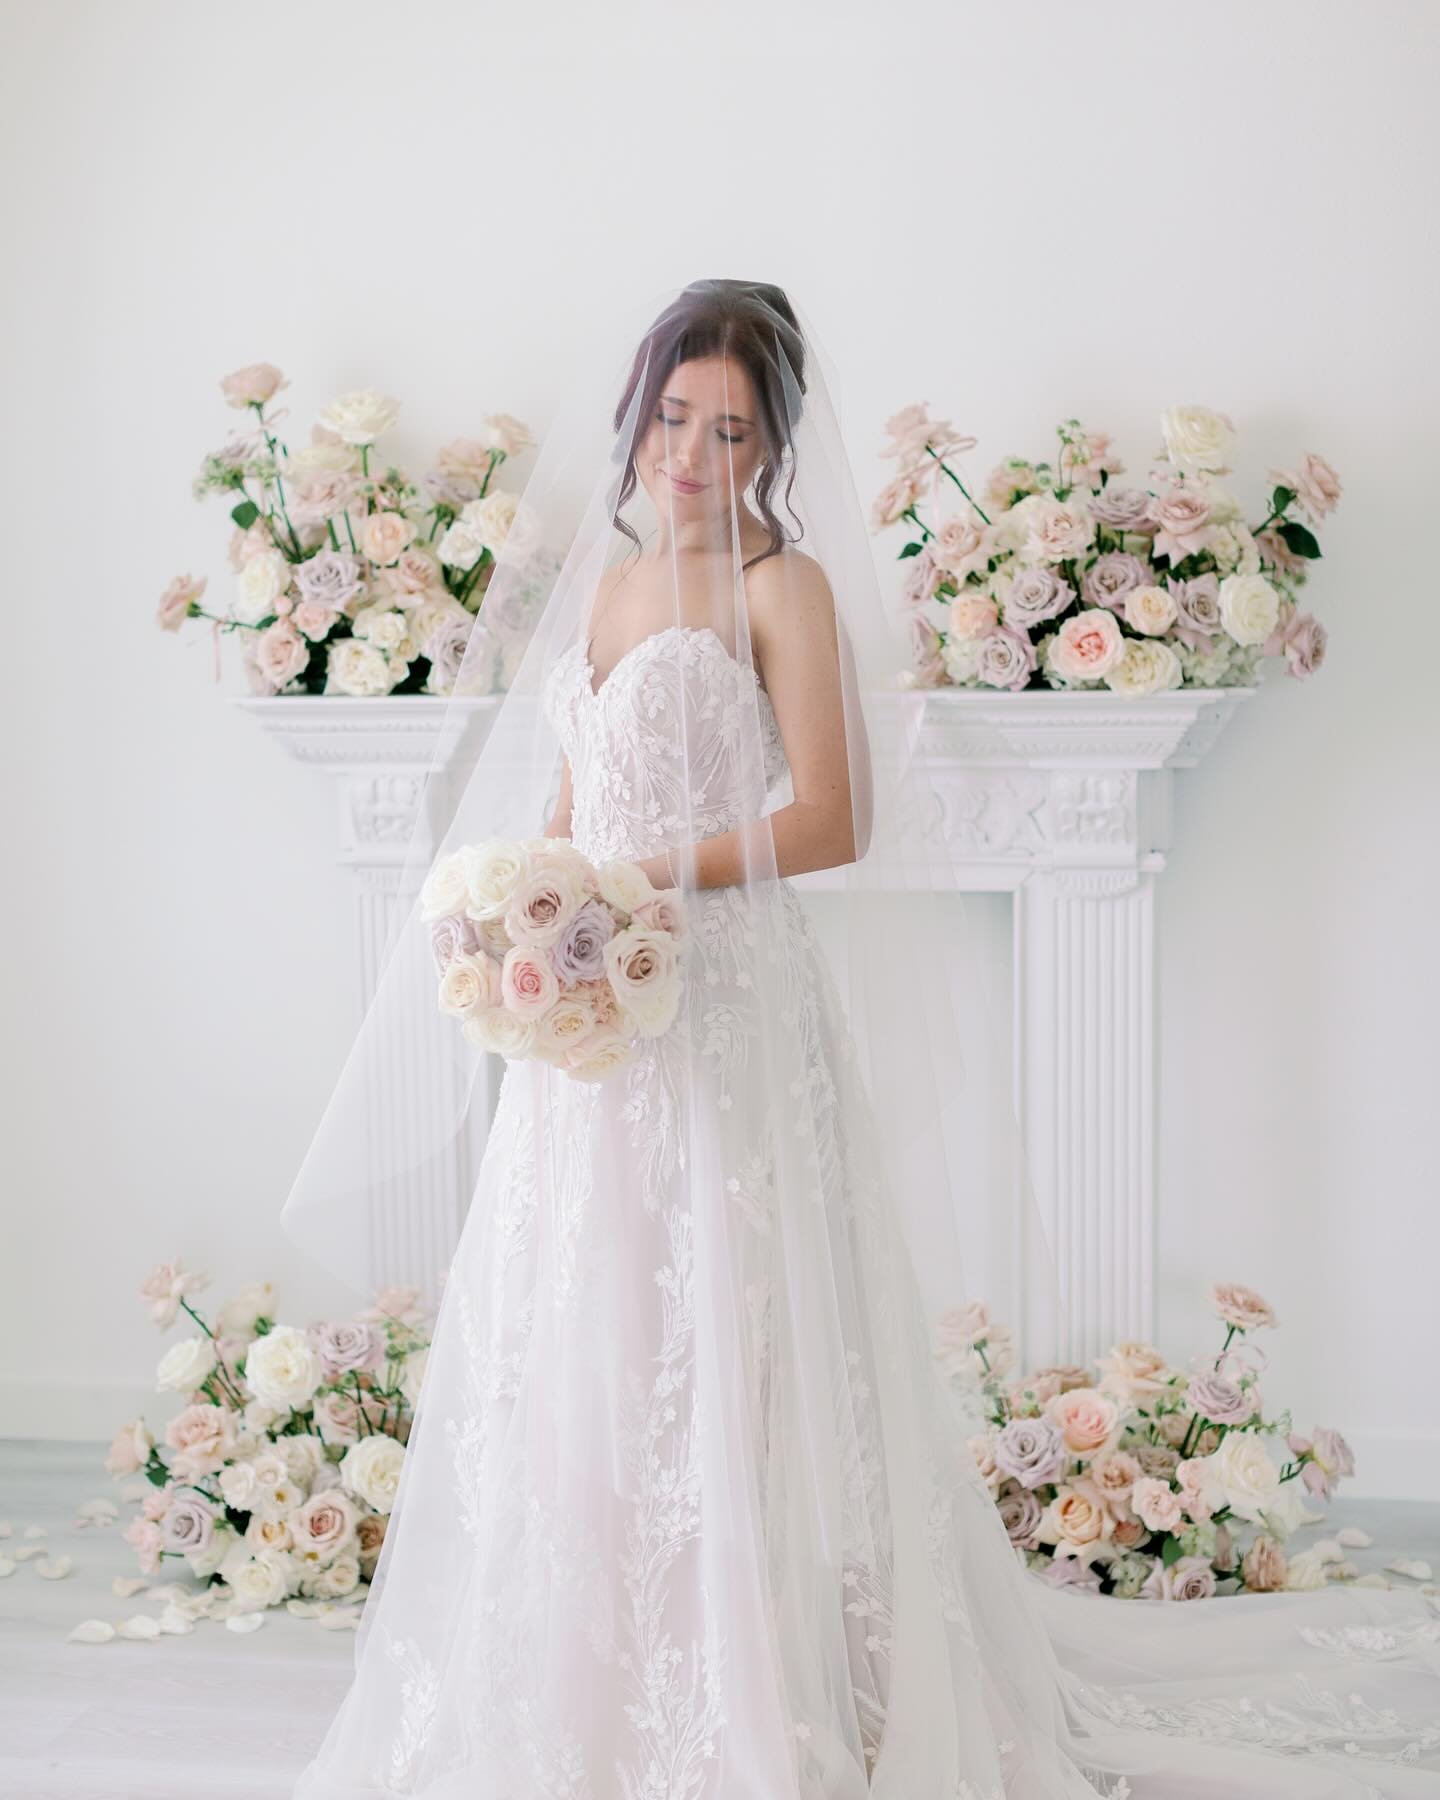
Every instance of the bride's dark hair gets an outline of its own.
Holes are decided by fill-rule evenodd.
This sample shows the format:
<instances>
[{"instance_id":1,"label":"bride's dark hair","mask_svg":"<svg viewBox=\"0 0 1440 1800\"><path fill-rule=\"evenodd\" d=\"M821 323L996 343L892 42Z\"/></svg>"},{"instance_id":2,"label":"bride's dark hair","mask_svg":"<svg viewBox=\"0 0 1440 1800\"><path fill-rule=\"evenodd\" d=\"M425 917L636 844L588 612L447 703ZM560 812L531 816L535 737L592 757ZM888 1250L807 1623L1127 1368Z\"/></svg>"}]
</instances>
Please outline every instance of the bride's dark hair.
<instances>
[{"instance_id":1,"label":"bride's dark hair","mask_svg":"<svg viewBox=\"0 0 1440 1800\"><path fill-rule=\"evenodd\" d=\"M662 387L677 365L716 353L738 360L747 369L755 390L766 454L754 477L755 501L770 537L770 545L741 567L747 568L798 540L803 528L791 508L797 530L788 537L771 504L790 448L790 431L800 403L787 401L787 389L805 393L804 340L790 303L780 286L722 278L691 282L654 322L638 345L629 379L615 411L613 426L618 435L643 381L634 432L612 514L615 525L640 550L640 537L620 513L636 488L635 446L657 409ZM782 498L788 509L795 474L791 457Z\"/></svg>"}]
</instances>

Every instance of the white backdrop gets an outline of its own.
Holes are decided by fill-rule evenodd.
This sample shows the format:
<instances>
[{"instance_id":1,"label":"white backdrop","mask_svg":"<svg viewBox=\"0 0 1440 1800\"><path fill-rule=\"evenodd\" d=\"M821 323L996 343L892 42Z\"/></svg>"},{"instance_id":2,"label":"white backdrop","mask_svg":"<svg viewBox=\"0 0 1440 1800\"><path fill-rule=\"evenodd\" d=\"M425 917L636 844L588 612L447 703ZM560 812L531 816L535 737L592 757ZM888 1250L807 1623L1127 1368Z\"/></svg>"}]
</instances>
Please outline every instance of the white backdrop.
<instances>
[{"instance_id":1,"label":"white backdrop","mask_svg":"<svg viewBox=\"0 0 1440 1800\"><path fill-rule=\"evenodd\" d=\"M339 1298L289 1254L275 1219L353 1030L348 887L334 860L334 796L220 701L244 686L232 645L217 689L205 632L163 638L152 619L164 583L187 568L228 593L223 507L190 500L191 473L232 422L215 384L239 363L272 359L288 372L293 443L335 392L374 384L405 402L392 447L417 472L438 443L505 409L542 431L584 331L593 270L642 292L705 274L776 280L795 294L840 370L845 427L863 491L879 486L882 419L915 398L979 435L975 473L1006 452L1042 454L1060 416L1111 429L1142 466L1164 406L1195 401L1229 410L1241 431L1241 491L1258 502L1269 465L1314 448L1338 465L1346 486L1311 593L1331 633L1331 663L1314 682L1271 687L1179 788L1178 848L1161 888L1161 1341L1176 1356L1212 1342L1203 1289L1220 1276L1257 1285L1281 1311L1271 1388L1298 1420L1340 1425L1361 1452L1356 1492L1439 1495L1437 1082L1435 556L1435 89L1440 18L1429 4L937 5L673 7L333 3L241 9L174 4L7 6L3 16L7 601L4 1311L0 1433L105 1437L138 1407L163 1420L151 1373L161 1345L133 1292L151 1263L174 1254L231 1283L269 1276L294 1322Z\"/></svg>"}]
</instances>

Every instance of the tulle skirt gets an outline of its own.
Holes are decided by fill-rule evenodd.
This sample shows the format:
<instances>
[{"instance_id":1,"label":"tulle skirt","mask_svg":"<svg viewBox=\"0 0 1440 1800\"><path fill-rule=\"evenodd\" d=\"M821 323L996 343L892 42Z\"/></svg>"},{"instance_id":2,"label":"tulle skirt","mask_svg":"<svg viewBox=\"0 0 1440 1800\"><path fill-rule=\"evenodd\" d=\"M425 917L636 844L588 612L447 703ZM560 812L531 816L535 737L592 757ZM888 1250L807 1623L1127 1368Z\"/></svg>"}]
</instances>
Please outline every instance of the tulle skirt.
<instances>
[{"instance_id":1,"label":"tulle skirt","mask_svg":"<svg viewBox=\"0 0 1440 1800\"><path fill-rule=\"evenodd\" d=\"M912 1269L878 1159L850 1029L802 903L784 882L774 885L781 920L757 935L736 889L696 895L681 1017L611 1079L585 1084L537 1061L508 1065L466 1226L444 1292L401 1481L356 1645L356 1675L295 1800L411 1795L453 1800L1071 1800L1440 1795L1440 1619L1419 1594L1341 1590L1170 1603L1055 1590L1027 1571L1007 1535L935 1364Z\"/></svg>"}]
</instances>

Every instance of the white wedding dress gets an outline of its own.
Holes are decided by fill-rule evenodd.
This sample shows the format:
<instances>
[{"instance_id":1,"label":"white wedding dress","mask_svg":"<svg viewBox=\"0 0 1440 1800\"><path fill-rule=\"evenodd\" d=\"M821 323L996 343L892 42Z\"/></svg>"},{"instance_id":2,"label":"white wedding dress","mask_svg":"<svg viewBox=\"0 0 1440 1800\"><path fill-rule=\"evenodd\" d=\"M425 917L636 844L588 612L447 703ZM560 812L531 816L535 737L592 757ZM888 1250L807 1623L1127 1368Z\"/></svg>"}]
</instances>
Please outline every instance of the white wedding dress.
<instances>
[{"instance_id":1,"label":"white wedding dress","mask_svg":"<svg viewBox=\"0 0 1440 1800\"><path fill-rule=\"evenodd\" d=\"M1078 1800L1085 1796L1440 1796L1440 1619L1419 1595L1349 1590L1164 1604L1051 1589L1021 1566L937 1376L915 1282L867 1128L867 1103L847 1022L799 895L781 880L763 901L726 887L691 894L681 1017L632 1065L600 1084L579 1083L536 1061L507 1066L470 1214L448 1278L396 1503L357 1645L357 1675L296 1800L413 1795L439 1800ZM646 856L661 845L679 793L703 809L698 835L723 831L742 814L731 727L755 680L710 629L675 626L635 645L600 686L580 644L553 664L543 698L573 769L573 842L593 859ZM788 1067L750 1055L755 996L784 994ZM782 740L762 690L770 784L786 773ZM784 948L757 966L749 906L775 906L761 941ZM438 1367L465 1403L440 1415L427 1404ZM796 1205L785 1172L798 1156L819 1183ZM796 1111L823 1128L792 1143Z\"/></svg>"}]
</instances>

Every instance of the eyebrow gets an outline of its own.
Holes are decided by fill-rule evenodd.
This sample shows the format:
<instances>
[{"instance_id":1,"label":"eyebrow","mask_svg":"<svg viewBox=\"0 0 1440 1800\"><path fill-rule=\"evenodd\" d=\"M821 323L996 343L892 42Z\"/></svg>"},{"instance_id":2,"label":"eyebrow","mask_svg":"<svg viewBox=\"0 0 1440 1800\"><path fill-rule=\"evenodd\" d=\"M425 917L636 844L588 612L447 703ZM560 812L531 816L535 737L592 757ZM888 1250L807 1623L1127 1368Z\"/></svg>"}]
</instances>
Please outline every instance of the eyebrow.
<instances>
[{"instance_id":1,"label":"eyebrow","mask_svg":"<svg viewBox=\"0 0 1440 1800\"><path fill-rule=\"evenodd\" d=\"M748 418L731 413L718 415L724 419L748 426L753 426L754 421ZM661 399L668 403L684 407L688 407L692 404L681 396L662 395Z\"/></svg>"}]
</instances>

